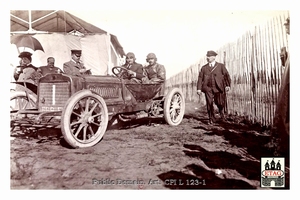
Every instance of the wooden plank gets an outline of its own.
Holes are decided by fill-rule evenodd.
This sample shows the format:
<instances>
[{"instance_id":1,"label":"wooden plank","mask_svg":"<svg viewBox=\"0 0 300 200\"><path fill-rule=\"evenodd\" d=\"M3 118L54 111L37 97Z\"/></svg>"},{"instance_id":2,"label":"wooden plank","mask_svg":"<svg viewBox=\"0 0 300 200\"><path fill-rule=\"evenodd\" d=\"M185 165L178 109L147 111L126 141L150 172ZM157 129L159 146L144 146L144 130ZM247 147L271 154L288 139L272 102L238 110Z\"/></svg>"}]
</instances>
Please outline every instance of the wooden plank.
<instances>
[{"instance_id":1,"label":"wooden plank","mask_svg":"<svg viewBox=\"0 0 300 200\"><path fill-rule=\"evenodd\" d=\"M257 42L257 50L256 55L258 59L258 71L260 78L258 88L258 109L259 107L258 114L258 121L261 123L263 123L263 117L264 109L262 105L262 102L263 86L264 79L263 74L263 69L262 64L263 66L262 55L262 46L261 48L262 44L261 41L262 37L261 28L262 27L258 26L257 39L256 44Z\"/></svg>"},{"instance_id":2,"label":"wooden plank","mask_svg":"<svg viewBox=\"0 0 300 200\"><path fill-rule=\"evenodd\" d=\"M264 125L271 124L273 120L277 98L281 81L281 73L280 48L284 46L288 47L288 39L283 24L288 16L288 11L286 14L278 16L271 20L265 25L256 26L252 32L248 31L235 41L226 44L222 46L217 50L220 56L218 58L219 62L223 62L226 66L232 79L231 91L228 94L228 113L232 113L236 112L241 115L247 115L251 121L258 121ZM196 90L196 85L200 68L206 63L206 57L202 56L197 62L173 77L169 79L167 84L168 88L175 86L182 88L187 99L192 100L199 100ZM227 56L221 56L225 51ZM237 84L237 78L239 82Z\"/></svg>"}]
</instances>

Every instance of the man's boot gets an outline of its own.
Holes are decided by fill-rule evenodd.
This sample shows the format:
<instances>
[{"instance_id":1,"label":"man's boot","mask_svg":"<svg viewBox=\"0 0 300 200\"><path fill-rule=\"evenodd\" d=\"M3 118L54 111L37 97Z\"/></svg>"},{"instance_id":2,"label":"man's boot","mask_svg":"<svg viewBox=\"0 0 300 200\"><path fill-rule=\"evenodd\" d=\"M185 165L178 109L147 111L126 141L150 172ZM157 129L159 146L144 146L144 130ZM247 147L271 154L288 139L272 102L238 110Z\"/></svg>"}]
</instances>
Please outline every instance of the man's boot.
<instances>
[{"instance_id":1,"label":"man's boot","mask_svg":"<svg viewBox=\"0 0 300 200\"><path fill-rule=\"evenodd\" d=\"M221 121L226 122L227 121L225 117L223 109L220 109L219 111L220 113Z\"/></svg>"}]
</instances>

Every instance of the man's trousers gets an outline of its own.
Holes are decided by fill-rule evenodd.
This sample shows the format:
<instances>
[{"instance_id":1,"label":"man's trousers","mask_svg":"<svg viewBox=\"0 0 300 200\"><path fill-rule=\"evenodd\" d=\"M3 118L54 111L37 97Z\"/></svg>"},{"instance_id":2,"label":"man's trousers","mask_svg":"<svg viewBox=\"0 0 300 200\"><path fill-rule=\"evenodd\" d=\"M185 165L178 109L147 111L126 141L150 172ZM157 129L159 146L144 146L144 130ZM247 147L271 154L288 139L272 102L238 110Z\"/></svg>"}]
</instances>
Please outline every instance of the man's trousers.
<instances>
[{"instance_id":1,"label":"man's trousers","mask_svg":"<svg viewBox=\"0 0 300 200\"><path fill-rule=\"evenodd\" d=\"M216 92L212 92L214 91L210 90L206 92L205 91L206 102L208 115L209 119L215 119L214 110L214 103L216 104L219 110L221 117L224 117L224 108L226 105L226 93Z\"/></svg>"}]
</instances>

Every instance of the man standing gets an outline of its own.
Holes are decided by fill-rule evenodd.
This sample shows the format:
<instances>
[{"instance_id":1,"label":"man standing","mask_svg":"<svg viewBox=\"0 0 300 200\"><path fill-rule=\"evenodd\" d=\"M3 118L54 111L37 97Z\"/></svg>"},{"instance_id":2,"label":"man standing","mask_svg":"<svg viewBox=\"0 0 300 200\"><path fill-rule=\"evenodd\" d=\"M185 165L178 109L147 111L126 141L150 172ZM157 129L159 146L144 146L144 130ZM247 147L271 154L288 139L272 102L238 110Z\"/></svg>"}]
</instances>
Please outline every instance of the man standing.
<instances>
[{"instance_id":1,"label":"man standing","mask_svg":"<svg viewBox=\"0 0 300 200\"><path fill-rule=\"evenodd\" d=\"M45 76L46 74L51 73L62 73L62 70L59 68L54 66L55 60L53 57L48 57L47 60L47 66L42 66L37 69L37 73L39 74L39 77Z\"/></svg>"},{"instance_id":2,"label":"man standing","mask_svg":"<svg viewBox=\"0 0 300 200\"><path fill-rule=\"evenodd\" d=\"M123 65L121 66L129 70L125 71L124 69L120 74L124 79L126 79L130 80L134 82L141 83L142 78L144 77L143 72L143 66L140 64L135 62L136 59L134 53L130 52L129 51L126 55L126 63Z\"/></svg>"},{"instance_id":3,"label":"man standing","mask_svg":"<svg viewBox=\"0 0 300 200\"><path fill-rule=\"evenodd\" d=\"M91 73L91 71L86 69L84 65L80 60L81 55L82 51L80 50L71 50L71 59L70 61L63 64L63 72L64 70L65 74L72 75L79 75L77 76L86 75L90 75Z\"/></svg>"},{"instance_id":4,"label":"man standing","mask_svg":"<svg viewBox=\"0 0 300 200\"><path fill-rule=\"evenodd\" d=\"M224 64L216 62L215 60L217 53L213 51L208 51L206 55L208 63L202 67L199 73L198 81L197 86L197 94L201 96L201 92L205 93L207 109L209 120L208 124L211 124L216 121L214 113L214 107L213 103L215 102L219 110L220 115L222 120L225 120L224 113L224 109L226 105L226 94L230 89L231 79L229 74L226 68L225 68Z\"/></svg>"},{"instance_id":5,"label":"man standing","mask_svg":"<svg viewBox=\"0 0 300 200\"><path fill-rule=\"evenodd\" d=\"M14 72L14 79L19 82L28 82L34 84L36 84L37 79L36 77L37 73L36 72L37 68L31 64L32 60L32 54L29 52L21 52L19 56L17 56L21 59L20 62L20 66L17 66Z\"/></svg>"},{"instance_id":6,"label":"man standing","mask_svg":"<svg viewBox=\"0 0 300 200\"><path fill-rule=\"evenodd\" d=\"M279 92L276 106L275 115L273 120L273 124L272 131L274 136L279 137L281 143L277 146L277 150L283 153L289 152L289 145L290 137L289 139L290 131L290 107L289 103L290 99L290 54L286 52L287 56L286 60L284 60L283 64L285 68L284 67L284 72L281 79L281 84ZM290 18L287 18L285 23L284 24L288 37L290 34Z\"/></svg>"}]
</instances>

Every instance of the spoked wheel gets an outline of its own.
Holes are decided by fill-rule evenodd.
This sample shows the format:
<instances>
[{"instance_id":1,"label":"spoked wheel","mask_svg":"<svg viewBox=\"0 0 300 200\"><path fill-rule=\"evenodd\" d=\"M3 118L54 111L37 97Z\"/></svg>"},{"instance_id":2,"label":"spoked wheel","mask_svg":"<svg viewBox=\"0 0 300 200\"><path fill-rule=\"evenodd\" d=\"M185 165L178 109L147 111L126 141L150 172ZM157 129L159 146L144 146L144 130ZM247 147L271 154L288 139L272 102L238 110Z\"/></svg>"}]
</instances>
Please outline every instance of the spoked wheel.
<instances>
[{"instance_id":1,"label":"spoked wheel","mask_svg":"<svg viewBox=\"0 0 300 200\"><path fill-rule=\"evenodd\" d=\"M62 113L61 124L61 128L64 138L69 145L75 148L91 147L98 143L102 138L106 130L108 123L108 110L105 101L99 95L95 94L88 90L84 90L76 93L67 101Z\"/></svg>"},{"instance_id":2,"label":"spoked wheel","mask_svg":"<svg viewBox=\"0 0 300 200\"><path fill-rule=\"evenodd\" d=\"M37 108L36 107L36 103L37 99L35 95L31 94L26 94L26 92L24 91L12 91L10 94L10 104L11 118L13 118L15 113L20 110L31 109Z\"/></svg>"},{"instance_id":3,"label":"spoked wheel","mask_svg":"<svg viewBox=\"0 0 300 200\"><path fill-rule=\"evenodd\" d=\"M24 91L13 91L11 92L10 101L10 110L12 111L28 109L32 109L36 108L36 96L35 96L31 94L26 95L26 92Z\"/></svg>"},{"instance_id":4,"label":"spoked wheel","mask_svg":"<svg viewBox=\"0 0 300 200\"><path fill-rule=\"evenodd\" d=\"M167 123L172 126L175 126L180 124L183 118L185 110L185 100L183 94L179 88L174 88L170 91L169 91L165 98L164 105L164 117Z\"/></svg>"}]
</instances>

